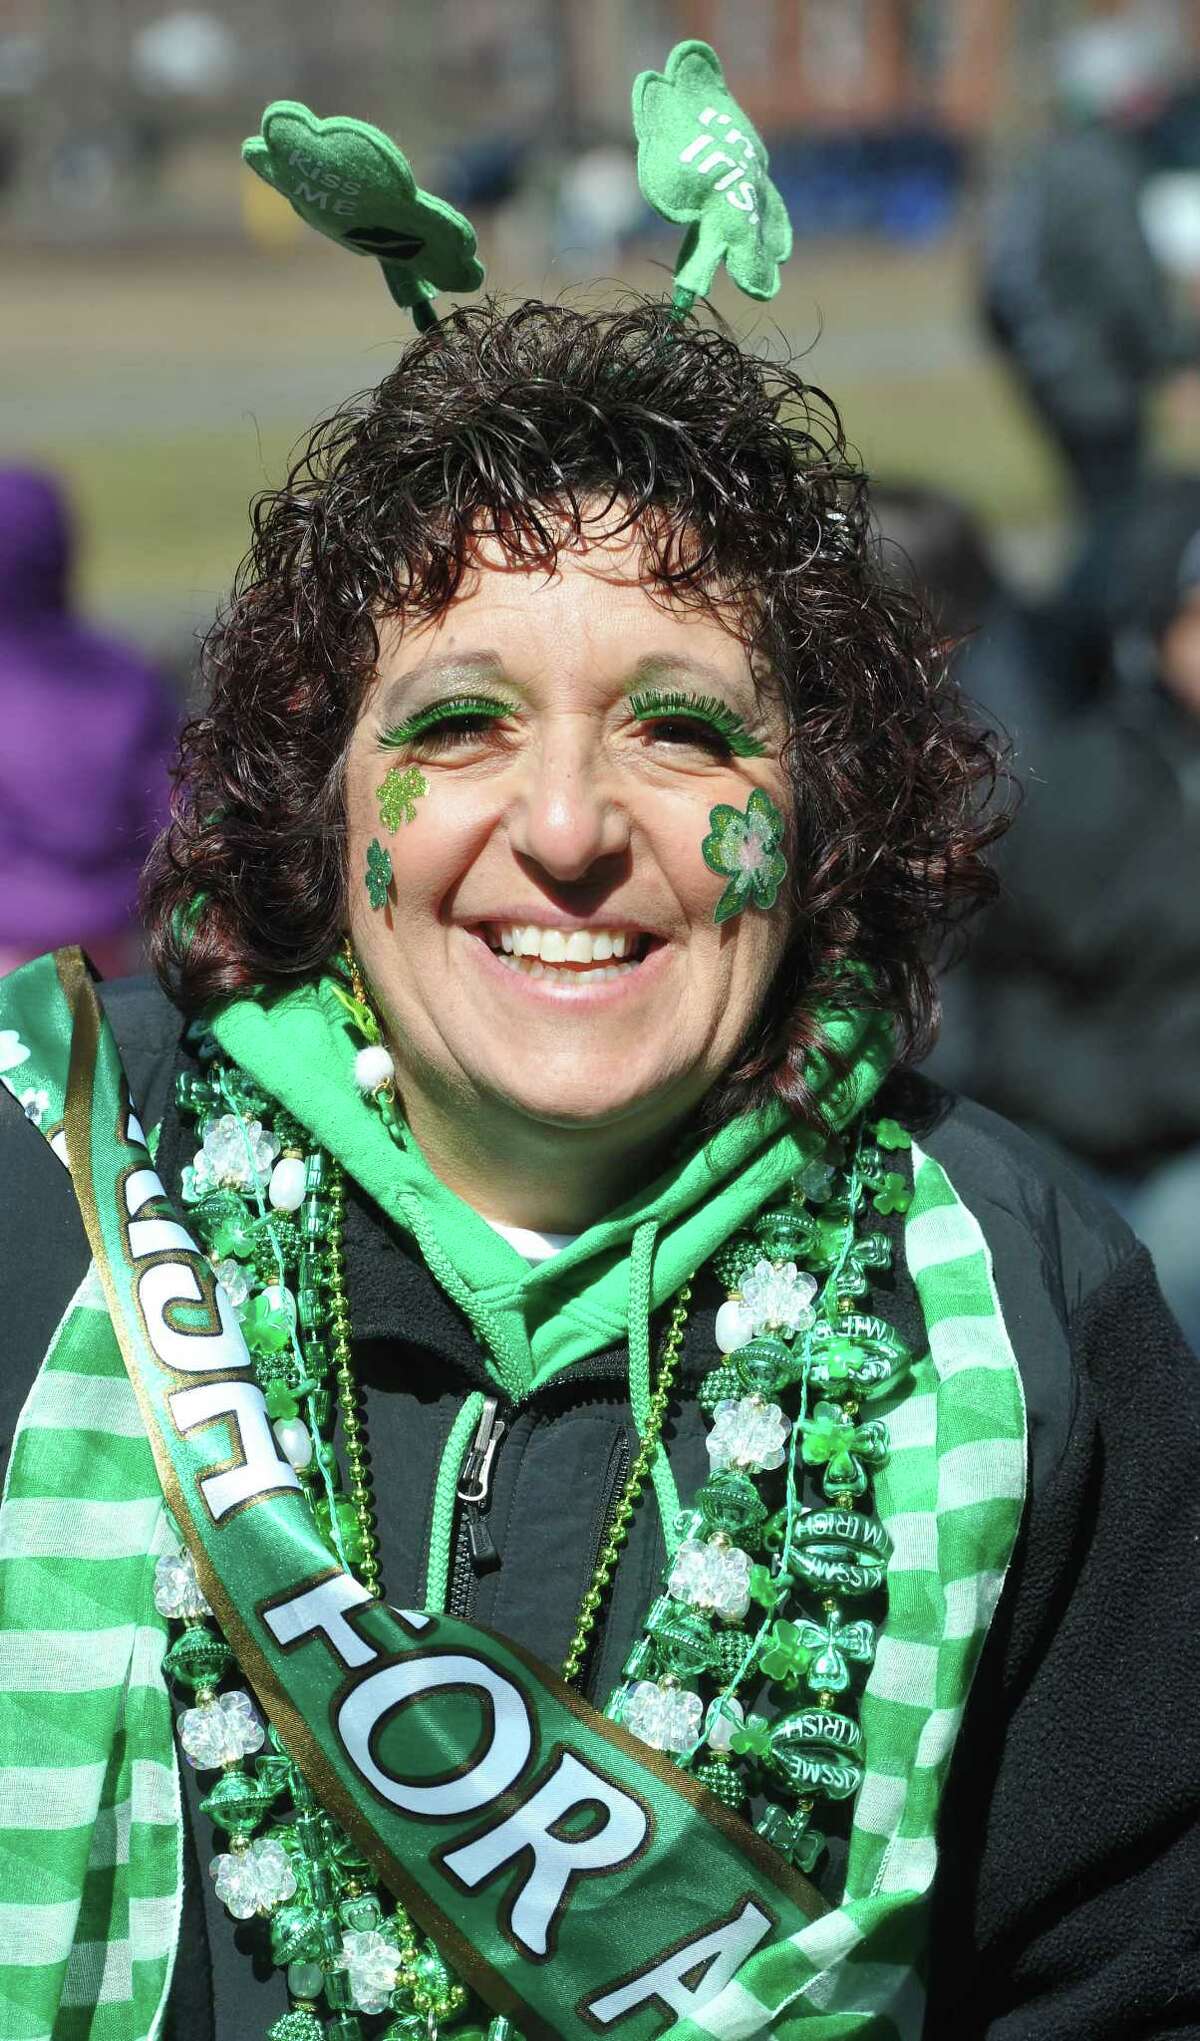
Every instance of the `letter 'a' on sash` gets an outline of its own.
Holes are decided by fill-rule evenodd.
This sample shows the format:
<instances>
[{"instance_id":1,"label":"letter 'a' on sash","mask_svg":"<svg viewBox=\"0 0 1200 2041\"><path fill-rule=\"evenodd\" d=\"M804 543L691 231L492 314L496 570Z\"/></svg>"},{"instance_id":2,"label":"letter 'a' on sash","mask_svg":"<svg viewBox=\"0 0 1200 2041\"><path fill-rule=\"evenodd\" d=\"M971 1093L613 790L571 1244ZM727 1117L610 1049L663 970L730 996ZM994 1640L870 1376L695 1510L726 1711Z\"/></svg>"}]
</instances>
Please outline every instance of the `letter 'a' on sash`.
<instances>
[{"instance_id":1,"label":"letter 'a' on sash","mask_svg":"<svg viewBox=\"0 0 1200 2041\"><path fill-rule=\"evenodd\" d=\"M236 1316L153 1171L112 1038L80 953L63 950L45 964L43 1058L50 1062L70 1043L64 1132L72 1181L167 1501L193 1554L200 1582L249 1683L309 1783L373 1867L490 2007L510 2017L532 2041L614 2034L622 2041L650 2041L720 1992L746 1960L790 1939L827 1910L816 1890L743 1822L668 1761L601 1716L545 1666L507 1639L446 1616L389 1610L330 1560L291 1469L278 1453Z\"/></svg>"}]
</instances>

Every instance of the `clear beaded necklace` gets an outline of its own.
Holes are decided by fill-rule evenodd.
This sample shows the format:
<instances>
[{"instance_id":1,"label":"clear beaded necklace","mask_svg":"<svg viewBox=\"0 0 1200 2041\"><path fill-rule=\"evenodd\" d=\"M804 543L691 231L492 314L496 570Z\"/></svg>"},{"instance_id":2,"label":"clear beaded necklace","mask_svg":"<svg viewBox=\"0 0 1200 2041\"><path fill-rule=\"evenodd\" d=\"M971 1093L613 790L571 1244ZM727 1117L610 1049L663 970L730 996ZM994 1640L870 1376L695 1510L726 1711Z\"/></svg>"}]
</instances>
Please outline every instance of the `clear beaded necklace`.
<instances>
[{"instance_id":1,"label":"clear beaded necklace","mask_svg":"<svg viewBox=\"0 0 1200 2041\"><path fill-rule=\"evenodd\" d=\"M891 1248L884 1233L860 1229L868 1211L903 1211L909 1195L887 1152L909 1146L903 1130L886 1119L842 1162L811 1165L785 1204L724 1247L713 1262L729 1293L714 1328L721 1359L701 1384L700 1404L712 1418L709 1479L673 1526L665 1579L604 1712L693 1774L732 1809L756 1790L766 1802L756 1828L803 1870L813 1868L824 1842L810 1825L818 1800L850 1798L862 1780L862 1733L850 1708L855 1677L873 1658L876 1624L843 1608L880 1594L890 1546L870 1501L870 1474L887 1460L886 1426L859 1410L894 1385L913 1359L892 1329L862 1308L871 1270L887 1267ZM286 1971L292 2009L270 2027L270 2041L364 2041L368 2029L393 2041L451 2033L463 2041L520 2041L507 2018L489 2018L398 1904L376 1887L367 1863L314 1796L244 1689L218 1690L233 1662L184 1552L161 1562L155 1600L183 1629L166 1656L167 1671L192 1698L177 1727L189 1763L220 1775L200 1805L229 1840L210 1867L218 1895L235 1919L266 1918L275 1959ZM203 1137L182 1184L197 1232L240 1318L281 1450L296 1470L317 1526L340 1562L377 1595L381 1576L366 1446L353 1367L343 1248L344 1176L301 1127L209 1045L204 1075L181 1078L177 1103ZM644 1433L584 1598L562 1672L578 1677L658 1444L683 1340L691 1285L675 1298ZM772 1721L746 1710L743 1698L767 1681L785 1699ZM378 1105L399 1137L391 1071L378 1068ZM804 1469L819 1475L825 1507L804 1507ZM341 1424L345 1483L333 1443L335 1413Z\"/></svg>"}]
</instances>

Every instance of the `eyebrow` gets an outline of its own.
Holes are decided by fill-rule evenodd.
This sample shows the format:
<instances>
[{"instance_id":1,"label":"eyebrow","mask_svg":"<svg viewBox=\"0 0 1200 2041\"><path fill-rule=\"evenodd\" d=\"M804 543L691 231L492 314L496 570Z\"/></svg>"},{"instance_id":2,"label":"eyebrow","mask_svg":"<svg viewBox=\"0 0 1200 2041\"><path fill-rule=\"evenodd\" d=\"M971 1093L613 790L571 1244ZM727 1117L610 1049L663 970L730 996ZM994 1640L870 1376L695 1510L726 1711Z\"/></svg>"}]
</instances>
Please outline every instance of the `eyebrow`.
<instances>
[{"instance_id":1,"label":"eyebrow","mask_svg":"<svg viewBox=\"0 0 1200 2041\"><path fill-rule=\"evenodd\" d=\"M379 714L386 715L407 704L416 689L426 684L454 680L476 685L485 680L494 681L503 677L505 672L504 663L497 652L485 650L468 654L433 654L402 674L394 676L382 686L376 705Z\"/></svg>"}]
</instances>

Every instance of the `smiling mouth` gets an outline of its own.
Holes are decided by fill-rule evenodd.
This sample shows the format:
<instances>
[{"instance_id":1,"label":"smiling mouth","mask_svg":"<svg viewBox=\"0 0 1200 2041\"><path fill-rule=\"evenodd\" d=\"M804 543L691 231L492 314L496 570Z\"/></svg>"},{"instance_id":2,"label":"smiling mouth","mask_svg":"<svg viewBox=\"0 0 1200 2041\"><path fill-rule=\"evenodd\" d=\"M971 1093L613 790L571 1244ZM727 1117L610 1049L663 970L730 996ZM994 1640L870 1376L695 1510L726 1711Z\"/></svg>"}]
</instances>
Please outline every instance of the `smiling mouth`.
<instances>
[{"instance_id":1,"label":"smiling mouth","mask_svg":"<svg viewBox=\"0 0 1200 2041\"><path fill-rule=\"evenodd\" d=\"M480 924L475 931L502 964L515 973L536 979L597 983L613 980L633 973L652 948L660 946L662 940L642 931L614 927L569 931L530 924Z\"/></svg>"}]
</instances>

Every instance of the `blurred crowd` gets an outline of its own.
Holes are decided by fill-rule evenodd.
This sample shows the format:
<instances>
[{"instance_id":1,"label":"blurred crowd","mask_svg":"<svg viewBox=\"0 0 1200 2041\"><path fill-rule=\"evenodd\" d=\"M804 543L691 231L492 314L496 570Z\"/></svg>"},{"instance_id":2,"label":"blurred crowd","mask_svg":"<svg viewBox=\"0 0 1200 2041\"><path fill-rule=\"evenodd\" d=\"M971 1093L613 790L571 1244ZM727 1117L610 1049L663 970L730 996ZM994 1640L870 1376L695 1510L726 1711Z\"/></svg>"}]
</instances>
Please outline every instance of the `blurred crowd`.
<instances>
[{"instance_id":1,"label":"blurred crowd","mask_svg":"<svg viewBox=\"0 0 1200 2041\"><path fill-rule=\"evenodd\" d=\"M1063 465L1072 521L1069 566L1056 582L1029 592L1002 572L984 531L964 504L926 488L880 482L875 500L886 569L927 593L962 684L983 718L1006 732L1023 795L1017 821L995 852L1003 891L944 985L945 1025L931 1071L1075 1157L1104 1187L1154 1252L1166 1290L1192 1341L1200 1346L1200 479L1156 465L1151 415L1200 415L1200 86L1180 67L1177 43L1145 19L1114 15L1070 36L1057 52L1055 118L982 206L978 271L979 319ZM137 869L164 812L179 710L174 692L137 652L88 626L72 609L70 514L52 477L15 467L0 477L0 968L64 941L81 941L106 973L135 966ZM565 239L601 264L641 216L628 153L605 145L559 192Z\"/></svg>"}]
</instances>

